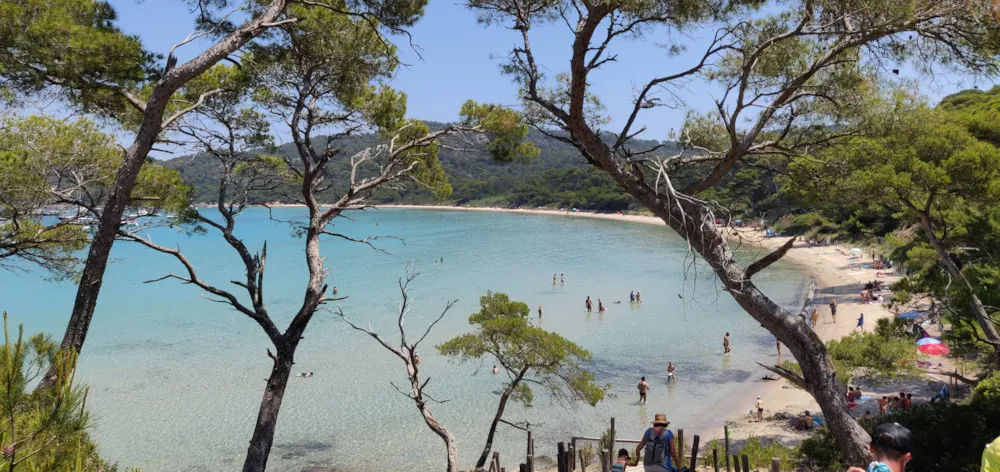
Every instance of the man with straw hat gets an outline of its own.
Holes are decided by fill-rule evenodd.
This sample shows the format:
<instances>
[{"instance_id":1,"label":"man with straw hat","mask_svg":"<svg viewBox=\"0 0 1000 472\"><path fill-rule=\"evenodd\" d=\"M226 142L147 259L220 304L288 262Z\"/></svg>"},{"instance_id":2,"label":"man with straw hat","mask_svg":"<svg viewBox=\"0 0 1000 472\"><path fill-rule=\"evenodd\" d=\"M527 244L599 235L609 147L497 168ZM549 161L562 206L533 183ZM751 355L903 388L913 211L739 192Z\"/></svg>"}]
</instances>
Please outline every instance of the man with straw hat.
<instances>
[{"instance_id":1,"label":"man with straw hat","mask_svg":"<svg viewBox=\"0 0 1000 472\"><path fill-rule=\"evenodd\" d=\"M670 424L664 413L656 413L654 417L653 426L646 431L636 449L637 457L643 450L643 463L645 472L677 472L675 464L679 461L675 447L673 433L666 427Z\"/></svg>"}]
</instances>

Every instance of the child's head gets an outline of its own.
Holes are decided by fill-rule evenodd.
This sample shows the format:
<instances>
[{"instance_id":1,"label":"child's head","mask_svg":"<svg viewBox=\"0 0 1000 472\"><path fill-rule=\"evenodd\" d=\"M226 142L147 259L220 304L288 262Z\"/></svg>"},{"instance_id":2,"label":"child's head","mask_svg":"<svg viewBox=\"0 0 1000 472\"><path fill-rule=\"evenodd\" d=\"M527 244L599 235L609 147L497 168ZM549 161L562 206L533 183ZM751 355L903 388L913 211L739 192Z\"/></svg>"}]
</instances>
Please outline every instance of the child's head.
<instances>
[{"instance_id":1,"label":"child's head","mask_svg":"<svg viewBox=\"0 0 1000 472\"><path fill-rule=\"evenodd\" d=\"M912 434L908 429L897 423L888 423L877 426L873 432L870 449L875 460L891 465L895 464L899 468L894 470L904 470L906 465L912 458L911 452L912 448Z\"/></svg>"},{"instance_id":2,"label":"child's head","mask_svg":"<svg viewBox=\"0 0 1000 472\"><path fill-rule=\"evenodd\" d=\"M629 458L629 454L627 450L623 448L619 450L617 455L618 459L622 460L628 460Z\"/></svg>"}]
</instances>

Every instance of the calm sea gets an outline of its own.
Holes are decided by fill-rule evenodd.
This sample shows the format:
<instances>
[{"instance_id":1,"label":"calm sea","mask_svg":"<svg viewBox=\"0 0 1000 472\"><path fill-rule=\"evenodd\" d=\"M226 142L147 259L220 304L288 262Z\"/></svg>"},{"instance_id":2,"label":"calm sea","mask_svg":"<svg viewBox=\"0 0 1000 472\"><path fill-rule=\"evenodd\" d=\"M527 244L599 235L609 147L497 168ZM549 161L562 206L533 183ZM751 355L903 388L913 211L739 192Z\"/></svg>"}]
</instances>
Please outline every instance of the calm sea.
<instances>
[{"instance_id":1,"label":"calm sea","mask_svg":"<svg viewBox=\"0 0 1000 472\"><path fill-rule=\"evenodd\" d=\"M506 294L531 306L533 322L581 344L593 354L592 368L599 381L610 385L610 397L596 407L559 405L538 391L532 408L510 407L505 419L535 424L536 451L541 455L554 455L556 443L574 435L600 435L610 416L616 416L619 437L638 437L656 412L666 411L675 428L694 421L724 396L737 394L743 380L764 375L754 362L773 357L773 338L723 293L704 262L694 263L683 242L665 227L569 217L480 212L382 209L352 214L354 221L338 219L336 229L350 235L387 235L404 239L378 241L390 256L356 243L330 239L323 242L330 280L348 299L340 303L348 316L394 338L399 279L411 262L420 274L411 286L414 304L406 326L416 334L451 300L459 300L425 342L422 373L431 377L428 392L447 403L432 407L438 418L458 439L462 465L470 468L482 449L501 379L491 374L492 362L457 364L436 355L433 345L469 330L466 317L477 310L479 297L489 290ZM148 471L237 471L241 466L270 364L267 339L253 321L205 298L198 288L171 280L144 285L143 281L183 269L171 258L125 242L117 243L81 362L80 379L89 384L95 436L107 458ZM314 378L292 378L282 408L268 470L299 471L315 465L350 471L419 471L444 469L442 442L425 427L412 403L393 388L405 382L402 364L368 337L350 329L332 313L316 314L297 353L297 371L313 371ZM266 303L282 330L301 302L306 278L302 243L285 224L272 222L264 210L251 210L238 219L237 234L254 248L267 241ZM44 331L61 338L76 289L71 283L51 283L34 274L0 272L0 306L29 333ZM237 290L228 280L240 279L241 267L232 251L215 235L190 236L164 228L150 233L156 243L180 246L208 281ZM806 279L793 267L779 263L758 277L765 290L788 308L797 305ZM510 468L524 453L524 433L501 424L496 445ZM638 406L635 385L644 374L652 385L647 406ZM274 217L289 220L303 217L302 209L287 208L275 210ZM675 362L679 381L668 386L664 379L667 361ZM722 356L721 337L731 331L734 355ZM629 304L629 290L642 291L642 305ZM596 312L586 314L583 300L590 295ZM553 273L565 274L565 284L552 284ZM596 313L598 298L609 307L604 315ZM538 303L543 305L543 320L534 319Z\"/></svg>"}]
</instances>

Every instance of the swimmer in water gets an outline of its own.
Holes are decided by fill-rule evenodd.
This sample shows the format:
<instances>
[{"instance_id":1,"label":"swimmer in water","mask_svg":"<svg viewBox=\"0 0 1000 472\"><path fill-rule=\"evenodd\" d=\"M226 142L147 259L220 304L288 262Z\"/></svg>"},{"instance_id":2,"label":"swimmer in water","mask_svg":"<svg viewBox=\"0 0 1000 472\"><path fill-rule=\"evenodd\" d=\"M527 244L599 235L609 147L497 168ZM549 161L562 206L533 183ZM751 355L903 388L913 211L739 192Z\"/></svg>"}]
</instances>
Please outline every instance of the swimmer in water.
<instances>
[{"instance_id":1,"label":"swimmer in water","mask_svg":"<svg viewBox=\"0 0 1000 472\"><path fill-rule=\"evenodd\" d=\"M565 282L564 274L560 274L560 281L563 285Z\"/></svg>"},{"instance_id":2,"label":"swimmer in water","mask_svg":"<svg viewBox=\"0 0 1000 472\"><path fill-rule=\"evenodd\" d=\"M542 317L543 312L542 310L542 306L540 303L538 306L537 312L538 310L538 316L540 320Z\"/></svg>"},{"instance_id":3,"label":"swimmer in water","mask_svg":"<svg viewBox=\"0 0 1000 472\"><path fill-rule=\"evenodd\" d=\"M553 274L553 285L557 285L558 281L557 274Z\"/></svg>"},{"instance_id":4,"label":"swimmer in water","mask_svg":"<svg viewBox=\"0 0 1000 472\"><path fill-rule=\"evenodd\" d=\"M675 366L671 363L673 362L668 362L667 373L668 376L667 379L668 382L672 381L676 382L675 373Z\"/></svg>"},{"instance_id":5,"label":"swimmer in water","mask_svg":"<svg viewBox=\"0 0 1000 472\"><path fill-rule=\"evenodd\" d=\"M339 292L338 288L335 285L332 290L333 295L337 295Z\"/></svg>"},{"instance_id":6,"label":"swimmer in water","mask_svg":"<svg viewBox=\"0 0 1000 472\"><path fill-rule=\"evenodd\" d=\"M494 375L497 375L499 373L499 369L497 365L494 365L493 370L492 370Z\"/></svg>"},{"instance_id":7,"label":"swimmer in water","mask_svg":"<svg viewBox=\"0 0 1000 472\"><path fill-rule=\"evenodd\" d=\"M604 313L606 310L606 308L600 298L598 301L598 305L599 313Z\"/></svg>"}]
</instances>

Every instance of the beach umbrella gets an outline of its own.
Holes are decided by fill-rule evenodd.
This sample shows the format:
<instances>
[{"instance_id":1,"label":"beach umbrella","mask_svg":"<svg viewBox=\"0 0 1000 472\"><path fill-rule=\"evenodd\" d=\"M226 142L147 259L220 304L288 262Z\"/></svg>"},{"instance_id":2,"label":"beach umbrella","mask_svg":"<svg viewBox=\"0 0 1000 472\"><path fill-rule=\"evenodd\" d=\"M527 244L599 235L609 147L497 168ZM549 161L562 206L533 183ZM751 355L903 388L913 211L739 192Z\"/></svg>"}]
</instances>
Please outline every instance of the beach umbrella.
<instances>
[{"instance_id":1,"label":"beach umbrella","mask_svg":"<svg viewBox=\"0 0 1000 472\"><path fill-rule=\"evenodd\" d=\"M942 344L928 344L924 345L917 346L918 350L926 354L938 356L943 355L950 353L950 351L947 347Z\"/></svg>"},{"instance_id":2,"label":"beach umbrella","mask_svg":"<svg viewBox=\"0 0 1000 472\"><path fill-rule=\"evenodd\" d=\"M937 345L942 344L941 340L936 338L931 338L923 338L916 341L916 346L933 345Z\"/></svg>"},{"instance_id":3,"label":"beach umbrella","mask_svg":"<svg viewBox=\"0 0 1000 472\"><path fill-rule=\"evenodd\" d=\"M997 438L985 448L982 458L981 472L1000 472L1000 437Z\"/></svg>"},{"instance_id":4,"label":"beach umbrella","mask_svg":"<svg viewBox=\"0 0 1000 472\"><path fill-rule=\"evenodd\" d=\"M907 319L914 319L919 317L924 313L916 311L915 311L911 311L909 312L905 312L898 315L898 318Z\"/></svg>"}]
</instances>

